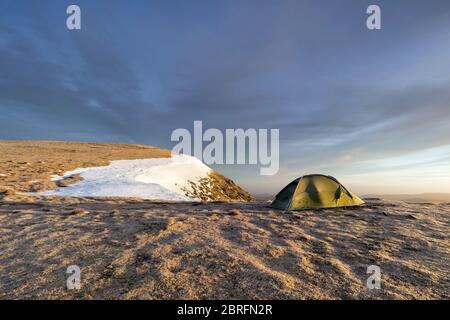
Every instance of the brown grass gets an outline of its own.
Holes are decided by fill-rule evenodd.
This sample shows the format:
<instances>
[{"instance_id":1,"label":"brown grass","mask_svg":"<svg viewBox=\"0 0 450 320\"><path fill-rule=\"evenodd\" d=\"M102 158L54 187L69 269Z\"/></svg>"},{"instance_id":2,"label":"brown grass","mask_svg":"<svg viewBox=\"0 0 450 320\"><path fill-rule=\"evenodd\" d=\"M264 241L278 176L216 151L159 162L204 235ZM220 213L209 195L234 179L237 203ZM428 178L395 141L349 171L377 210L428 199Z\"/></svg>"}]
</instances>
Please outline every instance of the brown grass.
<instances>
[{"instance_id":1,"label":"brown grass","mask_svg":"<svg viewBox=\"0 0 450 320\"><path fill-rule=\"evenodd\" d=\"M15 192L13 188L12 187L4 186L0 186L0 194L3 196L11 196L15 194Z\"/></svg>"},{"instance_id":2,"label":"brown grass","mask_svg":"<svg viewBox=\"0 0 450 320\"><path fill-rule=\"evenodd\" d=\"M237 185L230 179L222 175L217 172L213 172L209 174L208 178L201 179L199 183L194 183L190 181L191 190L185 190L186 195L205 201L212 199L218 201L250 201L254 198L246 191Z\"/></svg>"}]
</instances>

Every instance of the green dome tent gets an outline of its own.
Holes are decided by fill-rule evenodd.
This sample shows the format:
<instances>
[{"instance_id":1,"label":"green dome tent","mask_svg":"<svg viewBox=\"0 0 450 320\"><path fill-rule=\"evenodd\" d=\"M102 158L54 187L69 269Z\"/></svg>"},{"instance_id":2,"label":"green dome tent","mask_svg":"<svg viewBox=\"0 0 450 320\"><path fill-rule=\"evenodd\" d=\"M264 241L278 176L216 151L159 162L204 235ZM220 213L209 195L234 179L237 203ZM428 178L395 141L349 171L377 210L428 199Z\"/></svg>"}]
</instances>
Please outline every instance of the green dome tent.
<instances>
[{"instance_id":1,"label":"green dome tent","mask_svg":"<svg viewBox=\"0 0 450 320\"><path fill-rule=\"evenodd\" d=\"M306 175L293 181L279 192L271 204L273 208L289 210L299 210L325 208L353 206L361 205L365 202L349 191L333 177L319 174Z\"/></svg>"}]
</instances>

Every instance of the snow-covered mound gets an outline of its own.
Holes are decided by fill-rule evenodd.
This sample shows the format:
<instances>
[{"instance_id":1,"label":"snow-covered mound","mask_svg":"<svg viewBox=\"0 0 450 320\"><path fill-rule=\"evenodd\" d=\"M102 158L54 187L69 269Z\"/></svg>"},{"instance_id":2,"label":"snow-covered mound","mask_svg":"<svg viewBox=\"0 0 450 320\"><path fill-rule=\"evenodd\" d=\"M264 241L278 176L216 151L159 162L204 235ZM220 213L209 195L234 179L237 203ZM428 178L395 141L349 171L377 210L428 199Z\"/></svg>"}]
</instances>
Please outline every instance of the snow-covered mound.
<instances>
[{"instance_id":1,"label":"snow-covered mound","mask_svg":"<svg viewBox=\"0 0 450 320\"><path fill-rule=\"evenodd\" d=\"M193 185L208 178L212 170L195 157L184 155L174 155L170 158L161 158L134 160L121 160L111 161L110 165L100 167L80 168L66 173L62 176L56 176L55 181L79 174L83 180L71 185L42 193L43 195L105 197L113 196L122 197L135 197L147 199L192 201L196 198L185 195L190 193Z\"/></svg>"}]
</instances>

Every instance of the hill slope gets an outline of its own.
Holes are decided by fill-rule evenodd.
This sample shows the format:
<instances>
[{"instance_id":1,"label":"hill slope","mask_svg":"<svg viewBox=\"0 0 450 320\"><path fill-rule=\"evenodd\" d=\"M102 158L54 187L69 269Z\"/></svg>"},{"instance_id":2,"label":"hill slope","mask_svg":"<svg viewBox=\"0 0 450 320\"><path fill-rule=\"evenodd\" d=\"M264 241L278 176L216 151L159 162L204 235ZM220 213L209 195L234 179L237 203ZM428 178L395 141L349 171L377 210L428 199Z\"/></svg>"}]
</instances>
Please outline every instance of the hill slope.
<instances>
[{"instance_id":1,"label":"hill slope","mask_svg":"<svg viewBox=\"0 0 450 320\"><path fill-rule=\"evenodd\" d=\"M52 180L52 176L63 176L66 172L81 168L108 166L113 160L128 160L170 158L171 154L170 150L142 145L98 143L51 141L0 141L0 192L9 194L31 192L41 192L55 189L59 187L66 187L74 183L80 182L83 178L78 174L70 175L61 180ZM252 199L250 195L231 180L212 170L200 183L194 182L192 186L185 190L185 195L203 200L234 200L247 201Z\"/></svg>"}]
</instances>

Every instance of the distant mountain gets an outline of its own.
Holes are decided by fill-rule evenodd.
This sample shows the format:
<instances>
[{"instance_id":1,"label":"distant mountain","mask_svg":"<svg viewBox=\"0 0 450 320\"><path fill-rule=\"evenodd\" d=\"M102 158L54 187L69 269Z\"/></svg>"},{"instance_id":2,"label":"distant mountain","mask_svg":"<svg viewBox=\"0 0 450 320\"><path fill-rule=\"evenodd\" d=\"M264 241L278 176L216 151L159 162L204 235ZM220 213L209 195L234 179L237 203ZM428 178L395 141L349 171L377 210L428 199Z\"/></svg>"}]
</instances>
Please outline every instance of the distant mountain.
<instances>
[{"instance_id":1,"label":"distant mountain","mask_svg":"<svg viewBox=\"0 0 450 320\"><path fill-rule=\"evenodd\" d=\"M420 194L399 194L377 195L368 195L364 198L375 198L373 197L389 200L393 200L409 202L419 202L417 203L426 202L450 202L450 193L424 193Z\"/></svg>"},{"instance_id":2,"label":"distant mountain","mask_svg":"<svg viewBox=\"0 0 450 320\"><path fill-rule=\"evenodd\" d=\"M259 194L255 194L253 195L256 200L263 201L268 201L272 200L275 196L275 194L263 193Z\"/></svg>"}]
</instances>

